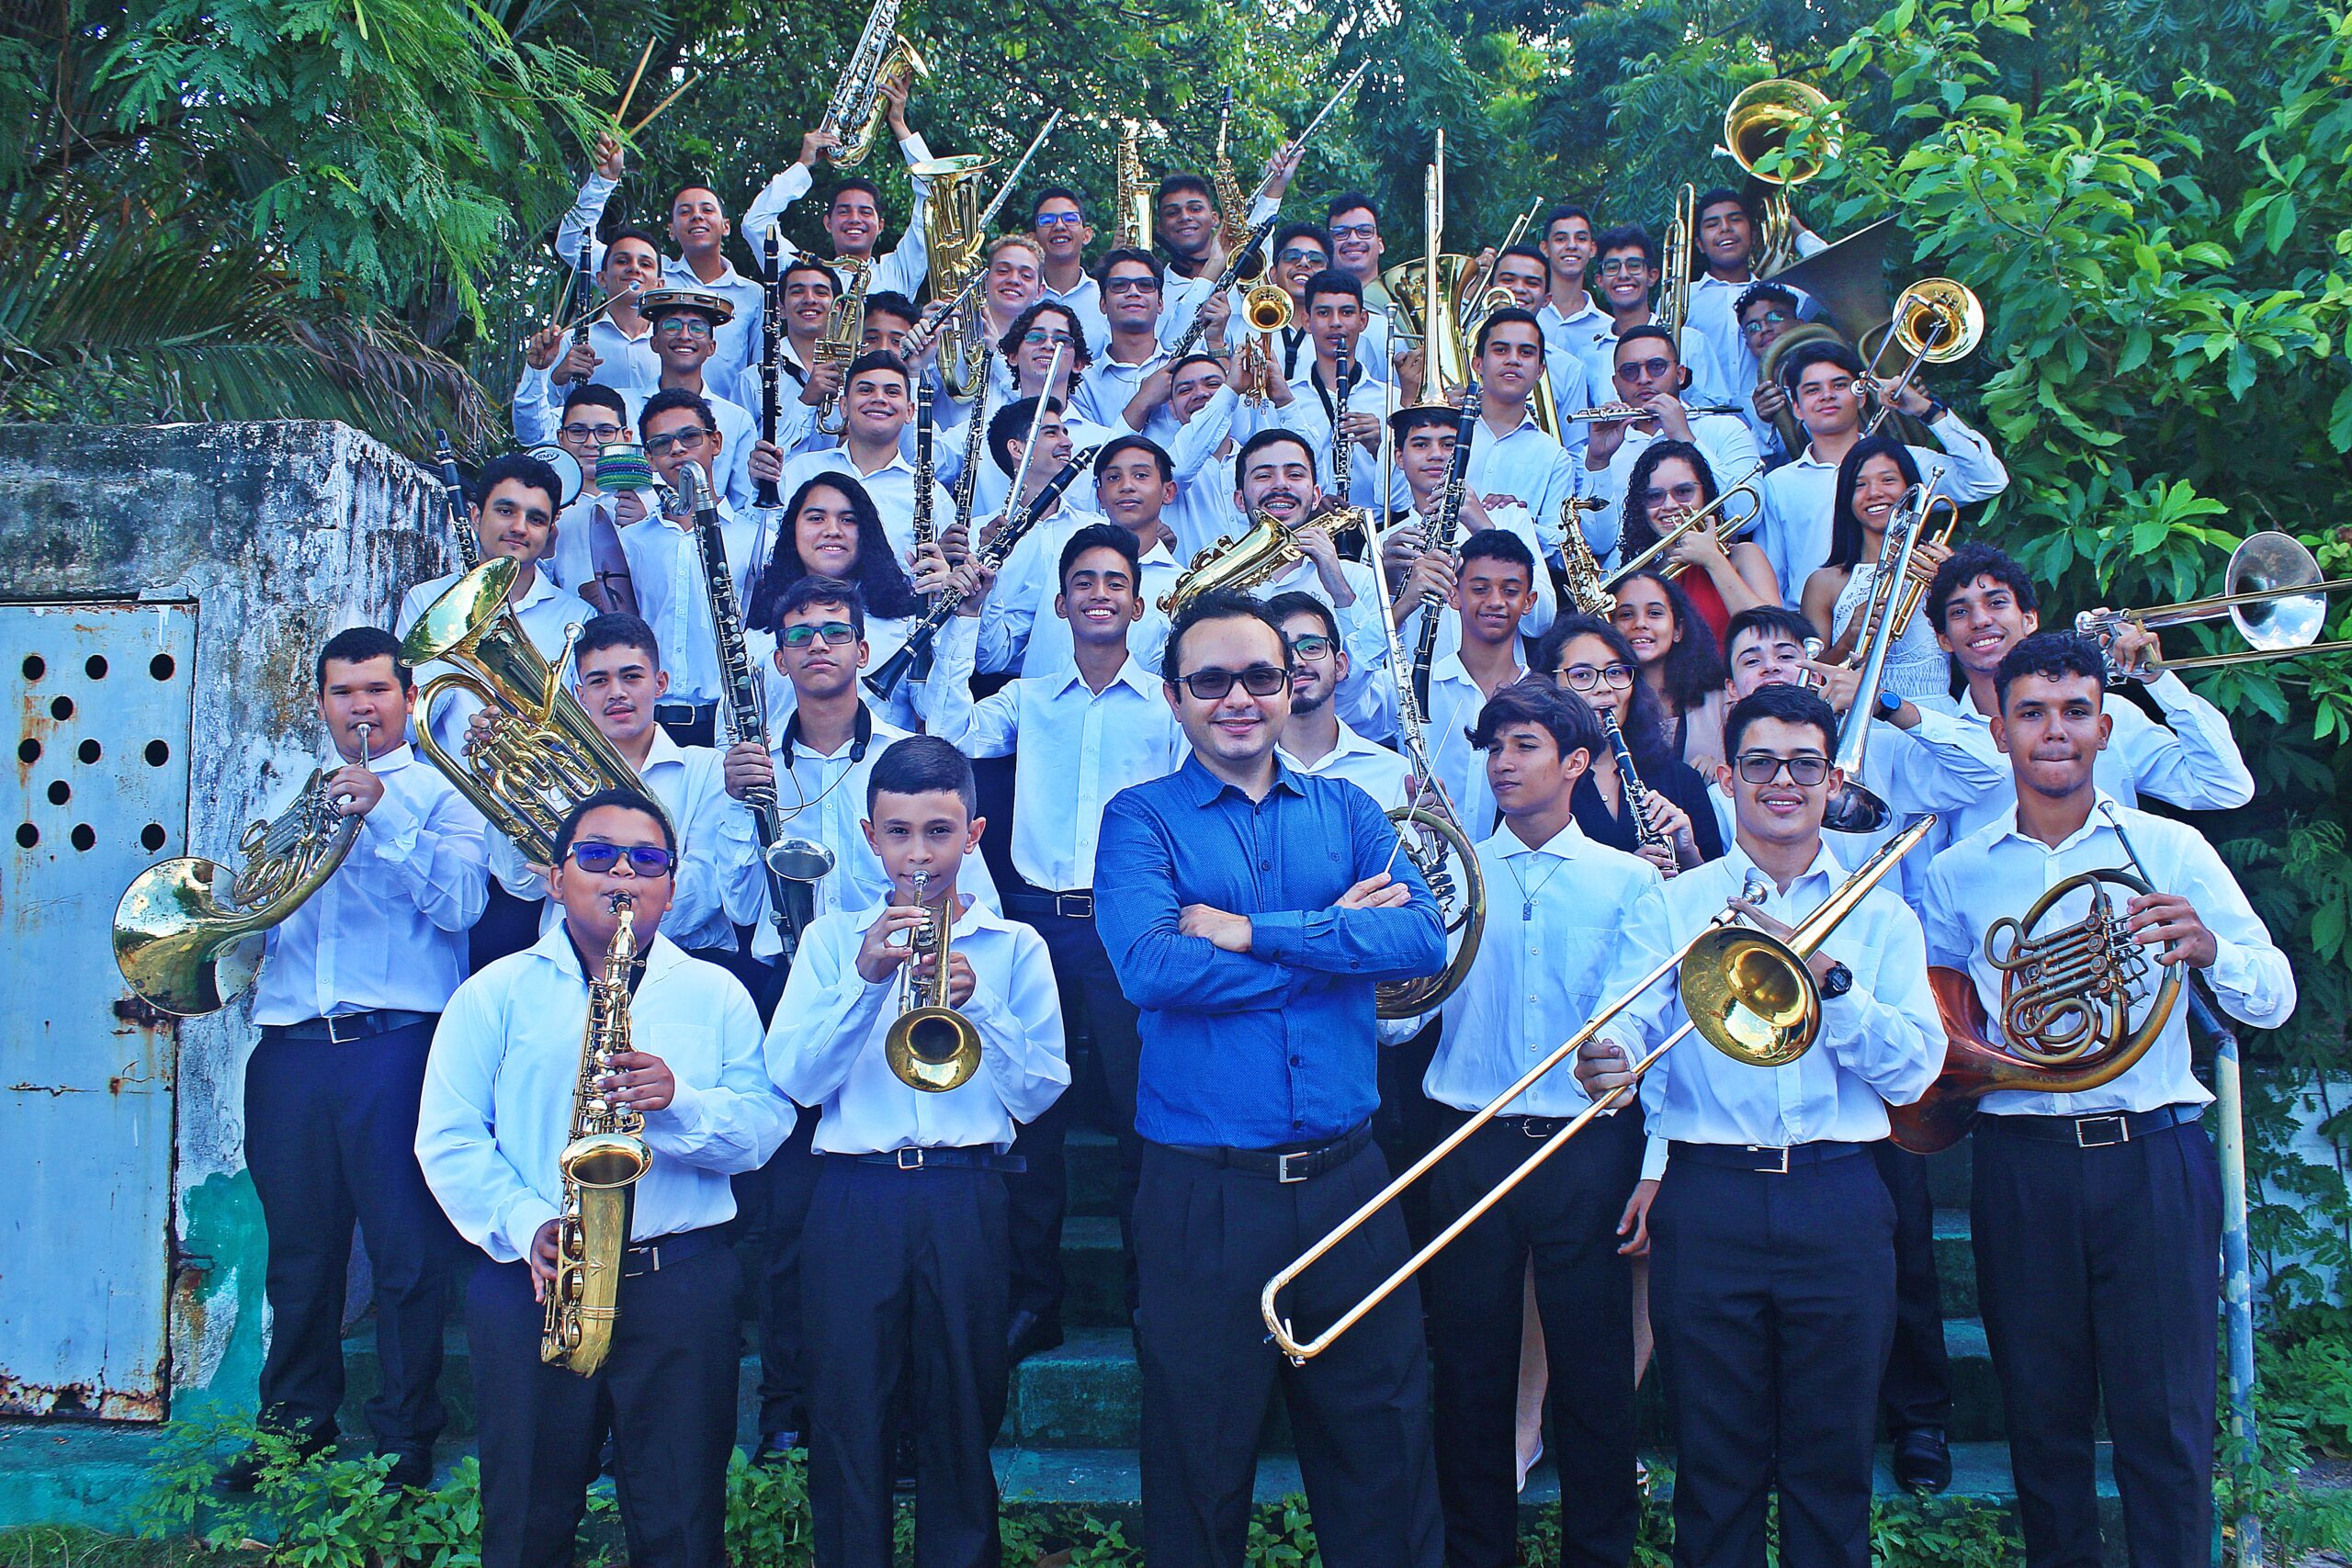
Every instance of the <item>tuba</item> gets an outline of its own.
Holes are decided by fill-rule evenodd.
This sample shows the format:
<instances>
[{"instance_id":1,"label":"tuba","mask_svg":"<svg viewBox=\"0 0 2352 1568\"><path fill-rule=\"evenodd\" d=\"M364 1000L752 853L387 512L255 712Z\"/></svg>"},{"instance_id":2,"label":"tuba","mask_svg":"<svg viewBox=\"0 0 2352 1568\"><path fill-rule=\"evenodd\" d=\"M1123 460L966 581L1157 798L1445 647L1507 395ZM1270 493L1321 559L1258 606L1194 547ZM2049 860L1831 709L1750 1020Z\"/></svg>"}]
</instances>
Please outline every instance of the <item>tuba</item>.
<instances>
[{"instance_id":1,"label":"tuba","mask_svg":"<svg viewBox=\"0 0 2352 1568\"><path fill-rule=\"evenodd\" d=\"M956 895L951 892L933 903L923 897L932 874L918 870L912 875L914 898L925 908L925 923L910 933L909 956L900 972L900 1011L885 1036L885 1059L892 1074L910 1088L925 1092L947 1092L969 1080L980 1062L981 1040L973 1023L951 1006L949 968ZM918 981L914 968L927 955L933 963L929 978Z\"/></svg>"},{"instance_id":2,"label":"tuba","mask_svg":"<svg viewBox=\"0 0 2352 1568\"><path fill-rule=\"evenodd\" d=\"M1160 612L1171 617L1194 597L1210 590L1249 590L1273 580L1301 558L1296 535L1306 527L1320 525L1320 521L1293 525L1261 511L1250 529L1238 536L1225 536L1197 556L1158 603Z\"/></svg>"},{"instance_id":3,"label":"tuba","mask_svg":"<svg viewBox=\"0 0 2352 1568\"><path fill-rule=\"evenodd\" d=\"M1793 217L1787 194L1788 188L1813 180L1841 150L1835 116L1825 121L1818 140L1801 142L1783 168L1771 174L1758 173L1758 165L1767 156L1785 152L1799 127L1829 110L1829 98L1817 89L1792 78L1772 78L1744 88L1726 107L1723 127L1724 149L1751 178L1774 188L1766 205L1764 230L1758 237L1757 276L1770 276L1795 262Z\"/></svg>"},{"instance_id":4,"label":"tuba","mask_svg":"<svg viewBox=\"0 0 2352 1568\"><path fill-rule=\"evenodd\" d=\"M1444 133L1438 131L1432 163L1426 168L1424 188L1425 254L1421 259L1385 269L1381 279L1402 313L1405 336L1420 339L1424 355L1423 397L1430 401L1441 401L1448 389L1467 385L1471 373L1469 344L1459 316L1476 264L1475 257L1443 253L1444 190Z\"/></svg>"},{"instance_id":5,"label":"tuba","mask_svg":"<svg viewBox=\"0 0 2352 1568\"><path fill-rule=\"evenodd\" d=\"M865 161L877 142L888 104L881 87L886 81L907 82L931 76L928 66L910 43L895 30L904 0L874 0L858 40L831 96L820 129L839 133L842 144L825 153L835 168L851 168Z\"/></svg>"},{"instance_id":6,"label":"tuba","mask_svg":"<svg viewBox=\"0 0 2352 1568\"><path fill-rule=\"evenodd\" d=\"M610 897L618 922L605 950L600 975L589 982L587 1015L574 1090L570 1138L558 1159L563 1195L558 1222L558 1270L546 1293L541 1360L589 1377L602 1366L609 1352L616 1325L623 1253L630 1239L635 1184L651 1166L652 1155L643 1139L643 1113L614 1107L600 1086L615 1056L631 1051L629 974L636 958L632 895L621 891Z\"/></svg>"},{"instance_id":7,"label":"tuba","mask_svg":"<svg viewBox=\"0 0 2352 1568\"><path fill-rule=\"evenodd\" d=\"M2110 806L2102 807L2122 843L2131 869L2103 867L2074 874L2044 891L2020 918L2003 918L1986 930L1985 957L2002 975L2000 1027L1993 1031L1971 975L1934 966L1928 973L1947 1035L1946 1066L1923 1097L1912 1105L1888 1108L1894 1142L1924 1155L1949 1147L1965 1134L1984 1095L2005 1089L2047 1094L2075 1093L2110 1082L2138 1062L2159 1036L2183 990L2186 963L2166 965L2137 1024L2131 1009L2153 965L2109 889L2121 889L2124 901L2154 892ZM2062 903L2086 890L2089 903L2081 918L2045 931L2041 924Z\"/></svg>"},{"instance_id":8,"label":"tuba","mask_svg":"<svg viewBox=\"0 0 2352 1568\"><path fill-rule=\"evenodd\" d=\"M549 864L560 819L574 803L602 789L619 787L648 793L637 773L560 682L570 649L552 666L531 642L506 601L517 567L510 558L496 558L466 573L424 612L401 642L401 659L413 669L439 660L458 667L425 682L417 695L415 728L420 750L533 864ZM454 757L439 744L433 728L437 699L453 689L472 694L492 717L489 739Z\"/></svg>"},{"instance_id":9,"label":"tuba","mask_svg":"<svg viewBox=\"0 0 2352 1568\"><path fill-rule=\"evenodd\" d=\"M112 944L119 969L135 994L159 1010L183 1018L218 1011L252 984L262 962L265 932L287 919L328 881L346 857L361 829L362 817L340 814L326 790L328 770L314 770L293 804L277 818L248 825L238 845L246 861L232 879L214 861L191 855L166 860L138 874L120 897L112 926ZM373 725L357 724L363 767ZM217 890L226 882L227 902Z\"/></svg>"}]
</instances>

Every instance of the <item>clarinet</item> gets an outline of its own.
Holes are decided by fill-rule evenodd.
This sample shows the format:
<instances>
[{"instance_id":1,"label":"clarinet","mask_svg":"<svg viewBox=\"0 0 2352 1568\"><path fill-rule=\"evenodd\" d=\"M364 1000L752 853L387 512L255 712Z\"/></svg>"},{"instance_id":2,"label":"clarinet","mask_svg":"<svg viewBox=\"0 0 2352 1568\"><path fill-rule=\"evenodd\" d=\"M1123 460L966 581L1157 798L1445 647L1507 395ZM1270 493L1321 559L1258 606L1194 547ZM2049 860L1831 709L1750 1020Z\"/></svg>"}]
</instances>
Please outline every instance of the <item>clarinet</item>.
<instances>
[{"instance_id":1,"label":"clarinet","mask_svg":"<svg viewBox=\"0 0 2352 1568\"><path fill-rule=\"evenodd\" d=\"M461 570L470 570L481 563L480 543L470 520L463 479L459 473L450 440L446 431L436 426L433 432L436 446L435 457L445 490L447 512L453 530Z\"/></svg>"},{"instance_id":2,"label":"clarinet","mask_svg":"<svg viewBox=\"0 0 2352 1568\"><path fill-rule=\"evenodd\" d=\"M1204 312L1209 301L1233 288L1248 260L1271 234L1281 219L1278 211L1252 230L1242 245L1236 250L1223 273L1216 278L1209 294L1203 301ZM1207 322L1203 314L1197 314L1168 355L1170 364L1181 361L1195 348L1207 331Z\"/></svg>"},{"instance_id":3,"label":"clarinet","mask_svg":"<svg viewBox=\"0 0 2352 1568\"><path fill-rule=\"evenodd\" d=\"M912 540L917 558L937 542L933 513L934 464L932 414L934 390L927 378L915 388L916 445ZM927 677L931 662L930 650L926 649L913 677L919 681ZM972 423L976 428L982 423L979 408L974 410ZM935 602L936 594L924 597L926 614Z\"/></svg>"},{"instance_id":4,"label":"clarinet","mask_svg":"<svg viewBox=\"0 0 2352 1568\"><path fill-rule=\"evenodd\" d=\"M983 344L975 376L981 389L976 400L967 424L959 478L953 492L956 521L966 529L968 549L974 521L978 482L986 431L986 387L992 351Z\"/></svg>"},{"instance_id":5,"label":"clarinet","mask_svg":"<svg viewBox=\"0 0 2352 1568\"><path fill-rule=\"evenodd\" d=\"M1456 427L1456 439L1433 525L1430 547L1452 558L1455 553L1461 514L1467 492L1467 473L1474 434L1480 417L1483 392L1475 381L1466 388ZM1411 672L1414 691L1424 713L1429 711L1429 693L1441 619L1442 600L1433 592L1425 593Z\"/></svg>"},{"instance_id":6,"label":"clarinet","mask_svg":"<svg viewBox=\"0 0 2352 1568\"><path fill-rule=\"evenodd\" d=\"M744 623L728 559L715 488L707 484L701 470L691 462L680 468L678 489L682 504L691 513L722 678L727 727L734 741L752 740L766 750L764 713L745 637ZM745 799L752 813L773 917L785 933L786 954L795 947L795 923L787 912L793 908L794 884L770 865L765 852L783 837L775 794L771 787L748 791Z\"/></svg>"},{"instance_id":7,"label":"clarinet","mask_svg":"<svg viewBox=\"0 0 2352 1568\"><path fill-rule=\"evenodd\" d=\"M1078 453L1044 486L1033 503L1016 515L1009 515L995 536L974 551L972 558L991 570L1001 568L1018 544L1069 488L1091 459L1097 448L1091 447ZM903 680L918 659L926 655L936 637L968 595L964 588L953 586L939 593L899 651L863 681L876 696L888 699Z\"/></svg>"},{"instance_id":8,"label":"clarinet","mask_svg":"<svg viewBox=\"0 0 2352 1568\"><path fill-rule=\"evenodd\" d=\"M784 335L780 273L780 237L777 226L771 224L764 243L766 276L763 285L763 307L760 376L763 397L760 427L761 440L772 446L776 441L778 417L780 344ZM775 479L761 479L756 482L754 504L763 510L778 508L782 503Z\"/></svg>"},{"instance_id":9,"label":"clarinet","mask_svg":"<svg viewBox=\"0 0 2352 1568\"><path fill-rule=\"evenodd\" d=\"M1678 864L1697 860L1696 845L1686 829L1671 837L1655 825L1650 815L1650 794L1636 770L1632 754L1611 709L1595 706L1612 751L1622 782L1623 801L1634 820L1637 847L1657 847L1668 850Z\"/></svg>"}]
</instances>

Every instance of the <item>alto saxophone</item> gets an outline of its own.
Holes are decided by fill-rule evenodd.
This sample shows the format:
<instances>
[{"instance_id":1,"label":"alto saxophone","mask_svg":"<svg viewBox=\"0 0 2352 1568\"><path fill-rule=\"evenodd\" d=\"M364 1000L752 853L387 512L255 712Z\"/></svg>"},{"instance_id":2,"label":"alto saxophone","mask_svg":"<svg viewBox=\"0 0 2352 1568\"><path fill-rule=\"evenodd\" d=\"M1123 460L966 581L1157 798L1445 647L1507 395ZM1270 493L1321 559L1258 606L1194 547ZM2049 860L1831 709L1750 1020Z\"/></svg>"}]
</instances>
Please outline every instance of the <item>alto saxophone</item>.
<instances>
[{"instance_id":1,"label":"alto saxophone","mask_svg":"<svg viewBox=\"0 0 2352 1568\"><path fill-rule=\"evenodd\" d=\"M613 1106L599 1085L616 1055L630 1051L629 973L637 953L632 918L633 895L612 894L610 906L619 920L605 951L600 975L592 981L569 1140L559 1159L564 1196L559 1219L557 1275L547 1290L541 1353L543 1363L564 1366L584 1377L595 1373L609 1354L615 1329L623 1254L630 1237L635 1184L651 1165L651 1154L642 1138L643 1114Z\"/></svg>"}]
</instances>

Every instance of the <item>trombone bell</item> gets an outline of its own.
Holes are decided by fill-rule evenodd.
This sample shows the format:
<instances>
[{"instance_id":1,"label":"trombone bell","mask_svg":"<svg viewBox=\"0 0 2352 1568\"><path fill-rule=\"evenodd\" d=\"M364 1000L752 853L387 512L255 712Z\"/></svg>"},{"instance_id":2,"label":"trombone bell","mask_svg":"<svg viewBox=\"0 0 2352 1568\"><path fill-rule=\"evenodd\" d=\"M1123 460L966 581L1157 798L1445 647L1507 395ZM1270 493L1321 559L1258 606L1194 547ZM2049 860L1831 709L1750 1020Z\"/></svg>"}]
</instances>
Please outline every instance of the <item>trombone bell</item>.
<instances>
[{"instance_id":1,"label":"trombone bell","mask_svg":"<svg viewBox=\"0 0 2352 1568\"><path fill-rule=\"evenodd\" d=\"M1722 927L1706 932L1684 957L1679 973L1685 1010L1702 1037L1734 1060L1756 1066L1778 1066L1794 1061L1807 1051L1821 1023L1818 988L1804 961L1783 942L1764 933L1737 927Z\"/></svg>"},{"instance_id":2,"label":"trombone bell","mask_svg":"<svg viewBox=\"0 0 2352 1568\"><path fill-rule=\"evenodd\" d=\"M1948 277L1929 277L1914 282L1900 293L1892 310L1894 339L1915 364L1945 365L1969 356L1982 342L1985 321L1980 300L1964 286Z\"/></svg>"}]
</instances>

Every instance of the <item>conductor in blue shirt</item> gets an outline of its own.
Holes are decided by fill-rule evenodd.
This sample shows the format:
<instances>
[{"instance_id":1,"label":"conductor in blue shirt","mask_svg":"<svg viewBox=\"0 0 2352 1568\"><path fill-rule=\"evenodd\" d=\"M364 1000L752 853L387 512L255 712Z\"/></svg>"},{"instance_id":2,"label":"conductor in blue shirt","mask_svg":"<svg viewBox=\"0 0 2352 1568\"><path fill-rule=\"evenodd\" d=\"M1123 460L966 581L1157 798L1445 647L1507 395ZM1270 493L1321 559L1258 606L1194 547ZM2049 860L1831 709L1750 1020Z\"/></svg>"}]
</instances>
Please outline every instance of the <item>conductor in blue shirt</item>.
<instances>
[{"instance_id":1,"label":"conductor in blue shirt","mask_svg":"<svg viewBox=\"0 0 2352 1568\"><path fill-rule=\"evenodd\" d=\"M1288 716L1290 654L1274 620L1253 599L1212 591L1177 615L1163 653L1164 692L1193 750L1174 774L1120 792L1106 807L1096 853L1097 925L1123 989L1141 1012L1136 1130L1144 1142L1134 1224L1139 1286L1144 1539L1152 1568L1237 1568L1244 1559L1259 1428L1277 1383L1287 1403L1302 1474L1326 1558L1356 1568L1437 1568L1442 1557L1420 1304L1411 1286L1399 1290L1325 1355L1294 1369L1269 1341L1257 1304L1264 1281L1376 1192L1389 1175L1370 1134L1376 1093L1374 985L1436 973L1447 958L1439 912L1377 805L1352 784L1295 773L1274 754ZM1333 1252L1290 1297L1300 1331L1316 1332L1406 1258L1403 1219L1392 1209Z\"/></svg>"}]
</instances>

